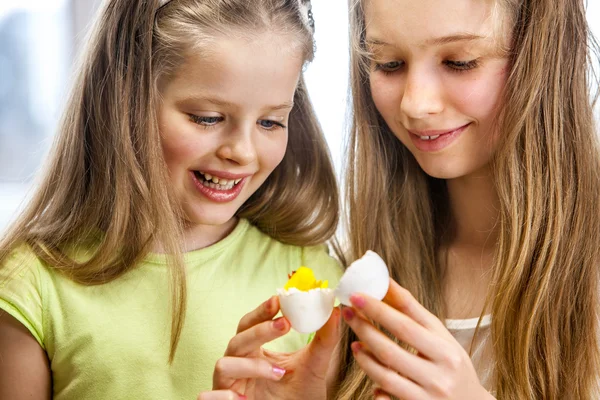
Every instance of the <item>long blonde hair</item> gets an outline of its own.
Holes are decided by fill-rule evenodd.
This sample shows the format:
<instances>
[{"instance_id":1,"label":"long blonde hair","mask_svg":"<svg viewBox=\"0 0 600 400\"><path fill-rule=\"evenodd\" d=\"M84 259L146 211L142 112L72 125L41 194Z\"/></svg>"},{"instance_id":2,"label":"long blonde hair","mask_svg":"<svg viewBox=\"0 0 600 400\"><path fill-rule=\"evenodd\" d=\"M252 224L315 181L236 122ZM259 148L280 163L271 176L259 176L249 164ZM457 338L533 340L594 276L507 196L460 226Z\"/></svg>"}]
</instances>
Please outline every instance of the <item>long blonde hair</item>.
<instances>
[{"instance_id":1,"label":"long blonde hair","mask_svg":"<svg viewBox=\"0 0 600 400\"><path fill-rule=\"evenodd\" d=\"M160 85L175 72L188 52L201 51L213 40L233 32L250 36L262 30L289 35L300 48L306 61L312 60L314 49L312 27L308 24L298 1L274 0L174 0L160 8L158 0L108 0L99 14L81 62L48 164L32 199L0 243L0 266L17 245L27 244L46 265L85 285L103 284L116 279L134 267L149 251L152 244L158 241L169 255L173 314L170 358L172 362L184 321L186 305L186 279L181 254L182 233L181 210L169 190L169 178L163 157L156 116ZM309 245L324 242L335 232L338 218L338 197L335 177L326 144L308 97L302 78L294 96L294 105L289 118L289 140L285 158L263 185L238 211L238 217L247 218L260 229L280 241L296 245ZM79 262L68 257L65 246L77 246L96 236L102 232L100 242L89 260Z\"/></svg>"},{"instance_id":2,"label":"long blonde hair","mask_svg":"<svg viewBox=\"0 0 600 400\"><path fill-rule=\"evenodd\" d=\"M500 200L498 223L499 236L486 309L492 314L491 341L494 350L495 390L500 399L592 399L596 393L600 369L598 314L598 269L600 265L600 217L598 202L600 195L600 156L588 83L592 58L589 46L592 42L582 0L499 0L500 9L510 12L512 27L511 70L506 86L500 120L502 142L492 162L496 187ZM353 111L346 182L346 199L349 212L349 260L356 259L369 248L379 252L390 266L392 277L409 290L424 305L443 320L444 310L441 288L442 263L437 259L445 224L450 217L444 181L427 176L407 149L394 136L378 113L370 94L365 42L365 22L362 0L350 0L351 52L351 72ZM372 398L372 384L353 360L348 344L357 337L346 328L341 361L339 400Z\"/></svg>"}]
</instances>

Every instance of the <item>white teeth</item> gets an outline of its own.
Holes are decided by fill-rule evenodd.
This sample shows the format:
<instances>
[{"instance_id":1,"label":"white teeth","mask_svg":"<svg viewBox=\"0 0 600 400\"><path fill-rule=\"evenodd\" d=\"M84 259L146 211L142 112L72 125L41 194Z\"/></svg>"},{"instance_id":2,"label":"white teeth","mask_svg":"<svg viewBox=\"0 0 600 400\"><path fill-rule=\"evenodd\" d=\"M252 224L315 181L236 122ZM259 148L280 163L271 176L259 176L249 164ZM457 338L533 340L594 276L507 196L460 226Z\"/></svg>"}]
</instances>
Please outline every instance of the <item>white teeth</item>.
<instances>
[{"instance_id":1,"label":"white teeth","mask_svg":"<svg viewBox=\"0 0 600 400\"><path fill-rule=\"evenodd\" d=\"M436 135L434 136L420 136L420 139L423 140L427 141L428 140L432 140L436 139L441 135Z\"/></svg>"},{"instance_id":2,"label":"white teeth","mask_svg":"<svg viewBox=\"0 0 600 400\"><path fill-rule=\"evenodd\" d=\"M232 189L234 185L230 184L225 186L211 182L210 182L205 181L201 182L204 186L212 188L212 189L225 191L230 190Z\"/></svg>"},{"instance_id":3,"label":"white teeth","mask_svg":"<svg viewBox=\"0 0 600 400\"><path fill-rule=\"evenodd\" d=\"M243 179L231 180L220 178L215 177L209 174L199 171L198 172L204 176L205 180L201 182L204 186L212 188L218 190L224 190L222 191L230 190L238 183Z\"/></svg>"}]
</instances>

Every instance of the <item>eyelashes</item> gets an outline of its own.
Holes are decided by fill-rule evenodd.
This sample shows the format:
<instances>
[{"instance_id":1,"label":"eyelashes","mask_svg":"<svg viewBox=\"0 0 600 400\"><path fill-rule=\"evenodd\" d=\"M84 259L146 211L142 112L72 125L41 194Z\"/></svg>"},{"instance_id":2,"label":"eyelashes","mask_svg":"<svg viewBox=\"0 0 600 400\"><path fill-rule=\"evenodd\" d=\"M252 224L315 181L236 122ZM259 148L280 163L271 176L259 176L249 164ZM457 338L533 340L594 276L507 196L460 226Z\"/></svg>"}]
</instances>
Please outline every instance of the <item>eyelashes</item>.
<instances>
[{"instance_id":1,"label":"eyelashes","mask_svg":"<svg viewBox=\"0 0 600 400\"><path fill-rule=\"evenodd\" d=\"M198 116L193 114L189 114L190 120L195 123L202 126L213 126L222 121L224 117L210 116Z\"/></svg>"},{"instance_id":2,"label":"eyelashes","mask_svg":"<svg viewBox=\"0 0 600 400\"><path fill-rule=\"evenodd\" d=\"M190 121L202 127L207 129L215 127L226 119L221 116L200 116L192 114L189 114ZM256 123L260 128L264 130L271 131L278 129L284 129L288 127L281 122L265 119L259 119Z\"/></svg>"},{"instance_id":3,"label":"eyelashes","mask_svg":"<svg viewBox=\"0 0 600 400\"><path fill-rule=\"evenodd\" d=\"M455 72L459 73L471 70L479 67L480 63L479 59L468 60L470 61L449 60L445 60L441 63L446 66L451 72ZM379 71L387 75L392 74L405 68L405 63L402 61L390 61L392 62L382 63L373 62L375 71Z\"/></svg>"},{"instance_id":4,"label":"eyelashes","mask_svg":"<svg viewBox=\"0 0 600 400\"><path fill-rule=\"evenodd\" d=\"M397 61L391 61L393 62L381 63L374 63L374 68L376 71L380 71L386 74L390 74L400 69L404 64L403 62Z\"/></svg>"},{"instance_id":5,"label":"eyelashes","mask_svg":"<svg viewBox=\"0 0 600 400\"><path fill-rule=\"evenodd\" d=\"M444 61L444 64L453 69L457 71L467 71L478 67L479 66L479 62L478 58L473 60L467 61L452 61L450 60Z\"/></svg>"}]
</instances>

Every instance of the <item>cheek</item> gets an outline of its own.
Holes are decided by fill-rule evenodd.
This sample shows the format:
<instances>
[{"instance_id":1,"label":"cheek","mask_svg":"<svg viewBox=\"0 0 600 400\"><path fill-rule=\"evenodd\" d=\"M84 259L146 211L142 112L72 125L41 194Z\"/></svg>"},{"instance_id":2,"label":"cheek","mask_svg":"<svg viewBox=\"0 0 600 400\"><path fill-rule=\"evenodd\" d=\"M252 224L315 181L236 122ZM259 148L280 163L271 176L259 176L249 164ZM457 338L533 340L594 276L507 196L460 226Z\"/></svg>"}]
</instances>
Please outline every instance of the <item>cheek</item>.
<instances>
[{"instance_id":1,"label":"cheek","mask_svg":"<svg viewBox=\"0 0 600 400\"><path fill-rule=\"evenodd\" d=\"M161 143L165 162L171 174L175 173L181 168L186 169L191 165L193 161L197 159L199 154L201 153L198 147L199 141L197 140L191 140L188 134L180 132L167 131L163 130L161 133Z\"/></svg>"},{"instance_id":2,"label":"cheek","mask_svg":"<svg viewBox=\"0 0 600 400\"><path fill-rule=\"evenodd\" d=\"M281 135L268 140L263 140L261 144L259 144L260 150L261 165L266 173L271 173L281 162L285 156L288 139L287 133Z\"/></svg>"},{"instance_id":3,"label":"cheek","mask_svg":"<svg viewBox=\"0 0 600 400\"><path fill-rule=\"evenodd\" d=\"M167 133L161 140L163 150L163 154L165 161L169 167L173 166L179 163L186 158L187 154L191 152L189 148L190 146L184 143L176 137L172 136Z\"/></svg>"},{"instance_id":4,"label":"cheek","mask_svg":"<svg viewBox=\"0 0 600 400\"><path fill-rule=\"evenodd\" d=\"M371 75L370 80L371 96L376 107L379 112L389 124L394 119L395 111L399 110L402 92L403 90L401 81L397 79L392 79L382 76L375 76Z\"/></svg>"},{"instance_id":5,"label":"cheek","mask_svg":"<svg viewBox=\"0 0 600 400\"><path fill-rule=\"evenodd\" d=\"M196 136L191 128L187 124L187 120L183 121L175 118L170 119L164 116L160 116L159 121L161 144L165 161L172 174L179 164L187 164L194 156L198 154L198 141L194 140Z\"/></svg>"},{"instance_id":6,"label":"cheek","mask_svg":"<svg viewBox=\"0 0 600 400\"><path fill-rule=\"evenodd\" d=\"M496 73L469 80L461 80L460 85L456 85L455 90L448 91L453 98L453 103L460 112L468 116L473 118L483 125L493 123L498 111L498 106L506 80L505 73Z\"/></svg>"}]
</instances>

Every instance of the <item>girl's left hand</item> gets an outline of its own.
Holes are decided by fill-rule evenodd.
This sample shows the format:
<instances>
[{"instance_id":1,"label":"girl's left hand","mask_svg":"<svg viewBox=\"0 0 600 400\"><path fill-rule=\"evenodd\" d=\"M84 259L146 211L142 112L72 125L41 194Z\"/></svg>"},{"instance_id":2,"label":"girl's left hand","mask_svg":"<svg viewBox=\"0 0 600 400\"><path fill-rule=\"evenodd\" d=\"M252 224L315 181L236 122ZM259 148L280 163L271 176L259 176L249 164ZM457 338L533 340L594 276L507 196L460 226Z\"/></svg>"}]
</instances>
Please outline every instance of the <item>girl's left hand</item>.
<instances>
[{"instance_id":1,"label":"girl's left hand","mask_svg":"<svg viewBox=\"0 0 600 400\"><path fill-rule=\"evenodd\" d=\"M365 295L353 294L350 300L355 308L344 308L342 315L361 341L352 343L352 349L356 360L360 366L379 388L376 393L377 399L389 399L388 394L406 400L441 399L480 400L494 398L481 385L469 356L463 348L454 338L439 319L422 306L407 290L390 279L390 288L383 303ZM416 349L419 354L413 354L399 346L364 318L360 314L378 323L401 341Z\"/></svg>"}]
</instances>

